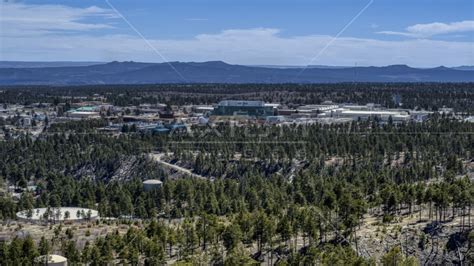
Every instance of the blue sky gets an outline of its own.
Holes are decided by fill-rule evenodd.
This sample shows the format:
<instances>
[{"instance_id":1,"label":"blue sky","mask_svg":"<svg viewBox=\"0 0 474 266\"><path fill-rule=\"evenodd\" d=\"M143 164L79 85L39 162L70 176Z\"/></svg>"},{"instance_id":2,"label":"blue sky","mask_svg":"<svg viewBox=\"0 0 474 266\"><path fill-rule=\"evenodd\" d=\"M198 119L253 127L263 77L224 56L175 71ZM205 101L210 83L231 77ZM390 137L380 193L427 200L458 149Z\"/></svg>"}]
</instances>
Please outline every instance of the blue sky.
<instances>
[{"instance_id":1,"label":"blue sky","mask_svg":"<svg viewBox=\"0 0 474 266\"><path fill-rule=\"evenodd\" d=\"M222 60L229 63L246 64L304 65L308 64L329 65L376 65L405 64L422 67L465 65L474 65L474 1L466 0L310 0L109 0L111 6L104 0L4 0L0 5L0 60L53 61L97 61L128 60L154 62L171 61L197 61ZM139 33L132 29L125 19L134 26Z\"/></svg>"}]
</instances>

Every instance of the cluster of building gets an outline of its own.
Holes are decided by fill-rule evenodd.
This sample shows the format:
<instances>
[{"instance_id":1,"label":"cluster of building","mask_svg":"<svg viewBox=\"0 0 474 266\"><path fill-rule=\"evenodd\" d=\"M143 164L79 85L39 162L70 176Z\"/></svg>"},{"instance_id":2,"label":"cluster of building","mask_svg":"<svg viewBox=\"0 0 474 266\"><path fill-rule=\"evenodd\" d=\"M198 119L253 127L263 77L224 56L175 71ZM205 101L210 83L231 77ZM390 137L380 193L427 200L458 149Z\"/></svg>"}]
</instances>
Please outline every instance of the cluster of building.
<instances>
[{"instance_id":1,"label":"cluster of building","mask_svg":"<svg viewBox=\"0 0 474 266\"><path fill-rule=\"evenodd\" d=\"M392 122L399 123L411 121L423 122L434 112L430 111L403 109L389 109L377 104L356 105L352 104L336 104L329 101L319 104L288 106L260 101L225 100L213 105L201 105L167 106L162 104L156 105L141 105L130 109L126 107L119 108L110 106L108 110L112 109L112 113L121 112L120 120L111 119L111 124L101 130L108 131L124 132L124 128L133 129L132 131L152 131L158 133L166 133L185 130L187 125L205 125L211 123L215 123L231 121L242 123L284 124L331 123L342 123L361 120L374 119L382 123ZM94 117L103 112L104 107L96 107ZM438 112L445 113L453 113L451 108L443 108ZM72 112L81 112L85 109L77 109ZM84 111L89 112L90 108Z\"/></svg>"},{"instance_id":2,"label":"cluster of building","mask_svg":"<svg viewBox=\"0 0 474 266\"><path fill-rule=\"evenodd\" d=\"M377 119L382 122L387 122L390 120L394 122L399 122L416 121L421 122L427 119L432 112L428 111L418 111L406 109L388 109L376 104L357 105L351 104L336 104L332 102L325 102L321 104L313 105L303 105L294 107L282 106L278 104L270 104L259 101L222 101L213 108L208 114L209 117L244 117L263 120L268 123L274 124L283 123L296 123L304 121L325 122L345 122L372 119ZM444 108L441 112L452 113L452 109Z\"/></svg>"},{"instance_id":3,"label":"cluster of building","mask_svg":"<svg viewBox=\"0 0 474 266\"><path fill-rule=\"evenodd\" d=\"M327 122L344 122L372 119L377 119L382 122L387 122L390 120L394 122L400 122L415 121L420 122L425 121L432 112L430 111L419 111L399 108L395 109L391 109L385 108L380 105L370 103L365 105L345 104L337 104L327 101L320 104L302 105L294 107L283 106L279 104L275 104L265 103L261 101L238 101L226 100L219 103L215 106L207 113L207 117L213 118L232 117L244 117L249 119L264 120L268 123L283 123L304 121ZM452 114L453 110L449 108L442 108L439 112Z\"/></svg>"},{"instance_id":4,"label":"cluster of building","mask_svg":"<svg viewBox=\"0 0 474 266\"><path fill-rule=\"evenodd\" d=\"M13 105L5 104L0 105L0 140L4 139L7 135L14 136L27 132L34 137L39 135L47 124L50 119L54 119L57 114L53 109L49 103L37 103L25 106L16 104Z\"/></svg>"},{"instance_id":5,"label":"cluster of building","mask_svg":"<svg viewBox=\"0 0 474 266\"><path fill-rule=\"evenodd\" d=\"M357 105L353 104L337 104L328 101L320 104L288 106L260 101L225 100L213 105L189 105L183 106L147 105L134 107L131 112L135 115L125 115L121 109L123 115L118 119L111 119L110 125L100 129L104 131L117 132L140 131L151 131L157 133L165 133L186 131L187 126L196 125L205 125L231 121L242 124L250 123L269 124L278 124L343 123L353 121L373 119L383 123L391 122L400 123L411 121L423 122L434 112L403 109L388 109L376 104ZM444 108L439 112L452 113L452 109Z\"/></svg>"},{"instance_id":6,"label":"cluster of building","mask_svg":"<svg viewBox=\"0 0 474 266\"><path fill-rule=\"evenodd\" d=\"M105 119L109 121L109 125L100 129L106 132L119 133L133 131L151 131L157 133L166 133L186 130L186 126L233 121L238 123L283 124L332 123L342 123L360 120L375 119L383 123L390 121L396 123L411 121L421 122L426 120L432 112L428 111L419 111L399 108L395 109L389 109L376 104L357 105L353 104L338 104L328 101L319 104L301 105L283 105L275 103L266 103L262 101L232 100L224 100L214 105L194 105L172 106L164 104L141 104L137 106L117 106L107 103L105 99L99 99L66 104L62 103L57 105L36 103L27 106L15 105L6 105L0 106L0 140L5 137L6 131L11 134L28 132L31 136L38 136L48 125L69 121L92 119ZM438 112L453 113L453 109L443 108ZM465 121L473 121L472 117L465 119Z\"/></svg>"}]
</instances>

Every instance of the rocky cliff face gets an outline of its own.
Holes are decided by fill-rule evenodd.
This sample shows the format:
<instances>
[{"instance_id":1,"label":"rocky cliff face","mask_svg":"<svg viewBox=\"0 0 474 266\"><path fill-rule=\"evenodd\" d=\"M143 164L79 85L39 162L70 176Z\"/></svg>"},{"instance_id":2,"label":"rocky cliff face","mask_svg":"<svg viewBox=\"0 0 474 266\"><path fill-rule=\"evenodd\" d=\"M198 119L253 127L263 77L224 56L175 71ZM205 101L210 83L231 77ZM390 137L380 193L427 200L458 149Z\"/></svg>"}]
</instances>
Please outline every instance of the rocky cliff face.
<instances>
[{"instance_id":1,"label":"rocky cliff face","mask_svg":"<svg viewBox=\"0 0 474 266\"><path fill-rule=\"evenodd\" d=\"M373 257L378 260L385 254L394 247L400 247L403 255L415 257L421 265L468 265L469 262L474 262L474 250L470 249L474 243L474 233L469 227L467 223L469 218L464 215L464 229L462 226L462 219L459 215L453 219L449 219L444 222L431 222L423 221L419 222L419 214L415 213L411 215L407 215L401 220L388 224L384 224L377 222L375 218L371 217L366 218L364 224L358 232L358 244L359 254L365 257ZM471 228L474 222L474 215L471 219Z\"/></svg>"}]
</instances>

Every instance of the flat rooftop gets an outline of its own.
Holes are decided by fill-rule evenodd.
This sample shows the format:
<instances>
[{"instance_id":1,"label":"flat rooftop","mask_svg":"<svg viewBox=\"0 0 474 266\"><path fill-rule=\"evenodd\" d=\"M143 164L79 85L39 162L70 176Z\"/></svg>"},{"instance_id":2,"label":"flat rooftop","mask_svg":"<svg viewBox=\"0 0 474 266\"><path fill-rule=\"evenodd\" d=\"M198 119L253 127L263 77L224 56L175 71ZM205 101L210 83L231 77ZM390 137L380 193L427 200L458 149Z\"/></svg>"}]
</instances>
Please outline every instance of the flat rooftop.
<instances>
[{"instance_id":1,"label":"flat rooftop","mask_svg":"<svg viewBox=\"0 0 474 266\"><path fill-rule=\"evenodd\" d=\"M405 112L393 111L374 110L367 110L369 111L363 110L343 110L339 113L344 114L351 114L370 115L403 115L407 114Z\"/></svg>"},{"instance_id":2,"label":"flat rooftop","mask_svg":"<svg viewBox=\"0 0 474 266\"><path fill-rule=\"evenodd\" d=\"M241 106L256 107L261 107L265 106L265 103L262 101L249 101L231 100L225 100L218 103L218 106L236 106L243 107Z\"/></svg>"}]
</instances>

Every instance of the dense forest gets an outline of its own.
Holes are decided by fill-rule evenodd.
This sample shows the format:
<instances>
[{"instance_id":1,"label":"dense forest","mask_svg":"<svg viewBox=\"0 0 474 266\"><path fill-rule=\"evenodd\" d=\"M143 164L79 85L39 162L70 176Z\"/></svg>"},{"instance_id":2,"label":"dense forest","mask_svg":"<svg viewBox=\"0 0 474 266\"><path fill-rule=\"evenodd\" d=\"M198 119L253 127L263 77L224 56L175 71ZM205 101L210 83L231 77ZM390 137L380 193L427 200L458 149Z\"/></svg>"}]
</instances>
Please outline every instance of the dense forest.
<instances>
[{"instance_id":1,"label":"dense forest","mask_svg":"<svg viewBox=\"0 0 474 266\"><path fill-rule=\"evenodd\" d=\"M158 265L171 261L185 264L250 265L262 262L281 265L373 265L378 262L387 265L417 265L419 260L395 247L377 261L358 246L358 231L367 215L378 217L379 222L388 224L409 214L418 220L441 224L459 219L459 238L473 242L471 207L474 201L474 184L468 175L474 159L474 124L455 119L451 116L434 114L427 122L395 124L372 120L330 125L315 124L282 126L256 125L237 127L222 123L211 130L204 126L194 126L186 133L164 135L150 132L130 132L114 136L96 131L107 122L99 120L71 122L53 125L36 140L27 134L0 142L0 176L2 183L22 187L32 183L37 185L36 191L23 193L18 202L7 196L0 197L0 217L5 221L15 218L15 212L38 207L78 206L97 209L102 217L113 217L119 219L98 221L93 223L130 225L125 233L114 232L78 247L72 239L74 232L63 230L61 224L49 225L55 227L56 238L36 240L18 237L0 245L0 261L2 265L29 265L37 255L59 249L72 263L90 263L96 265L119 263ZM318 103L328 99L337 102L374 102L393 107L393 95L400 95L405 107L418 107L432 110L446 105L462 112L473 112L474 90L467 84L341 84L337 85L201 85L119 86L112 88L105 86L65 88L6 88L0 95L1 103L19 103L50 102L57 105L80 97L95 98L94 94L107 95L107 100L122 106L161 102L172 104L208 104L226 98L263 99L268 102L297 103ZM150 153L161 153L168 162L188 168L207 179L172 175L150 157ZM150 192L143 189L142 180L161 179L164 186ZM472 249L464 257L464 262L474 261ZM128 164L127 176L118 174Z\"/></svg>"}]
</instances>

